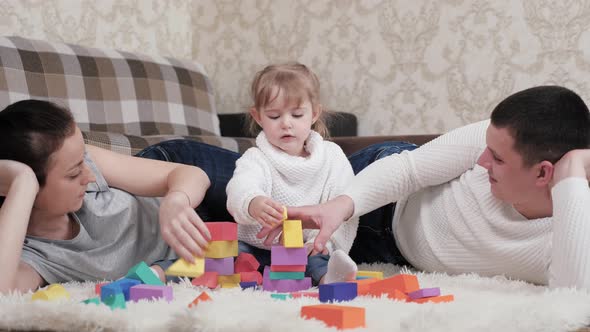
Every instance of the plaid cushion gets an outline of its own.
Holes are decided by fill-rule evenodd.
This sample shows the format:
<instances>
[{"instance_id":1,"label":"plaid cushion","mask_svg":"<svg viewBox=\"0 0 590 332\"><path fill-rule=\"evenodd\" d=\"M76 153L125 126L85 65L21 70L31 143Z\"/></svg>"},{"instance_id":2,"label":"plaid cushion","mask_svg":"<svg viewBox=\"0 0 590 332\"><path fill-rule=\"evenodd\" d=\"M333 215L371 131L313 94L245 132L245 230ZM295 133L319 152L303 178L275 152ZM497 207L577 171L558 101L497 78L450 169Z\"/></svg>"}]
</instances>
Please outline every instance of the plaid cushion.
<instances>
[{"instance_id":1,"label":"plaid cushion","mask_svg":"<svg viewBox=\"0 0 590 332\"><path fill-rule=\"evenodd\" d=\"M0 107L28 98L49 100L70 108L81 130L117 133L142 136L149 135L220 135L219 122L215 108L211 84L202 66L198 63L105 49L100 49L60 43L53 43L16 37L0 37Z\"/></svg>"}]
</instances>

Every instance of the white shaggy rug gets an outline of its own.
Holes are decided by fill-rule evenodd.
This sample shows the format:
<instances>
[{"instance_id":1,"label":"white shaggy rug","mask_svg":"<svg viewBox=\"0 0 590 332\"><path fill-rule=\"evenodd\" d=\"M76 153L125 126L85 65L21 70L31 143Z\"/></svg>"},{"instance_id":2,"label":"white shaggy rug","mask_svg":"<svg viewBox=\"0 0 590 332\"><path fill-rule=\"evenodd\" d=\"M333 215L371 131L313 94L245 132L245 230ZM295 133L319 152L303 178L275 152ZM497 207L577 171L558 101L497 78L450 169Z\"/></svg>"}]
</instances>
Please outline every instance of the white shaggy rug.
<instances>
[{"instance_id":1,"label":"white shaggy rug","mask_svg":"<svg viewBox=\"0 0 590 332\"><path fill-rule=\"evenodd\" d=\"M335 331L326 327L322 322L302 319L299 315L301 306L319 303L317 299L308 298L290 299L284 301L272 299L269 292L235 289L221 289L209 292L214 301L201 303L191 310L186 307L202 290L187 283L174 285L174 302L168 303L163 301L151 302L127 303L127 309L111 311L106 305L87 305L79 302L94 295L94 283L69 283L64 285L71 295L71 299L57 302L31 301L31 294L0 296L0 330L97 331L255 331ZM366 307L366 328L358 331L572 331L590 324L590 292L567 289L551 290L522 282L512 281L502 278L484 278L473 275L448 276L441 274L417 273L421 288L440 287L442 294L454 294L455 302L439 304L420 304L399 302L382 298L360 297L343 305ZM360 265L359 270L378 270L389 276L400 271L392 264Z\"/></svg>"}]
</instances>

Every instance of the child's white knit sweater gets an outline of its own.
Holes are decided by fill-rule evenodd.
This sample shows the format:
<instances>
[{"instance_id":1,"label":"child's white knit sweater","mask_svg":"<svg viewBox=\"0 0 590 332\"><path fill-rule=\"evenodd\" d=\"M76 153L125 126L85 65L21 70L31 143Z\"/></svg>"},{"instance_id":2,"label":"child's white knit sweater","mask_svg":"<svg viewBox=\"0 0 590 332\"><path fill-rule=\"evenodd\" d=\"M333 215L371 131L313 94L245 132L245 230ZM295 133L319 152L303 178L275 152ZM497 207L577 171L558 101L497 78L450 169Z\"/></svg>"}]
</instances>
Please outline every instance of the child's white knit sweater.
<instances>
[{"instance_id":1,"label":"child's white knit sweater","mask_svg":"<svg viewBox=\"0 0 590 332\"><path fill-rule=\"evenodd\" d=\"M354 176L352 168L344 153L337 144L326 141L317 133L312 131L306 143L305 148L309 153L308 157L291 156L271 145L262 131L256 139L257 147L248 149L236 163L236 168L232 178L227 186L227 208L238 224L238 239L259 248L268 249L256 235L261 229L261 225L249 215L248 208L252 199L258 196L266 196L286 206L298 206L319 204L339 195L350 182ZM358 224L358 218L354 218L339 228L332 236L327 246L329 251L341 249L348 253L356 235ZM312 243L317 235L318 230L304 230L304 243Z\"/></svg>"},{"instance_id":2,"label":"child's white knit sweater","mask_svg":"<svg viewBox=\"0 0 590 332\"><path fill-rule=\"evenodd\" d=\"M587 179L571 177L561 181L552 188L553 217L528 220L510 205L495 198L491 192L487 170L475 164L485 147L485 134L489 121L483 121L450 132L415 150L388 157L377 161L358 174L344 194L350 196L354 200L355 215L361 215L392 201L398 201L393 220L394 236L404 257L417 268L427 271L437 271L455 274L473 272L488 276L497 275L553 286L574 286L590 288L590 192Z\"/></svg>"}]
</instances>

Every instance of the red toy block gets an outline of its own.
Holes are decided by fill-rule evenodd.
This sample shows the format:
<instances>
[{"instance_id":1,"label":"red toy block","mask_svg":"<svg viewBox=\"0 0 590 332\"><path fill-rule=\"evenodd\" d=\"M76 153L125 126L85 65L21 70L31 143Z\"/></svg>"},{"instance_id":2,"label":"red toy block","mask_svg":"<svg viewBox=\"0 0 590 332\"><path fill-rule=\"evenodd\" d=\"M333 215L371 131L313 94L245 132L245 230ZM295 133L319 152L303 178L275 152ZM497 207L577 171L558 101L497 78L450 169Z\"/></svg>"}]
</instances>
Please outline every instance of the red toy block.
<instances>
[{"instance_id":1,"label":"red toy block","mask_svg":"<svg viewBox=\"0 0 590 332\"><path fill-rule=\"evenodd\" d=\"M291 293L292 298L296 298L307 297L319 299L319 293L317 292L295 292Z\"/></svg>"},{"instance_id":2,"label":"red toy block","mask_svg":"<svg viewBox=\"0 0 590 332\"><path fill-rule=\"evenodd\" d=\"M206 292L202 292L199 296L194 299L188 306L190 308L197 305L200 302L211 301L212 299Z\"/></svg>"},{"instance_id":3,"label":"red toy block","mask_svg":"<svg viewBox=\"0 0 590 332\"><path fill-rule=\"evenodd\" d=\"M392 293L394 289L396 289L406 294L420 289L416 275L399 274L392 277L380 280L369 285L369 289L371 294L384 293Z\"/></svg>"},{"instance_id":4,"label":"red toy block","mask_svg":"<svg viewBox=\"0 0 590 332\"><path fill-rule=\"evenodd\" d=\"M411 300L411 302L418 303L424 303L428 302L437 303L450 302L454 301L454 296L452 295L445 295L441 296L431 297L417 299L415 300Z\"/></svg>"},{"instance_id":5,"label":"red toy block","mask_svg":"<svg viewBox=\"0 0 590 332\"><path fill-rule=\"evenodd\" d=\"M260 264L252 254L241 252L234 263L234 273L248 272L257 271L260 265Z\"/></svg>"},{"instance_id":6,"label":"red toy block","mask_svg":"<svg viewBox=\"0 0 590 332\"><path fill-rule=\"evenodd\" d=\"M306 270L306 265L271 265L270 267L270 271L273 272L305 272Z\"/></svg>"},{"instance_id":7,"label":"red toy block","mask_svg":"<svg viewBox=\"0 0 590 332\"><path fill-rule=\"evenodd\" d=\"M237 240L237 224L233 222L205 222L205 224L208 228L211 235L211 241L232 241Z\"/></svg>"},{"instance_id":8,"label":"red toy block","mask_svg":"<svg viewBox=\"0 0 590 332\"><path fill-rule=\"evenodd\" d=\"M305 319L317 319L322 321L329 327L335 327L339 329L344 329L365 327L365 308L327 304L302 306L300 316Z\"/></svg>"},{"instance_id":9,"label":"red toy block","mask_svg":"<svg viewBox=\"0 0 590 332\"><path fill-rule=\"evenodd\" d=\"M99 295L101 294L100 289L101 291L102 286L108 284L108 282L102 282L104 283L99 283L95 285L95 294Z\"/></svg>"},{"instance_id":10,"label":"red toy block","mask_svg":"<svg viewBox=\"0 0 590 332\"><path fill-rule=\"evenodd\" d=\"M192 281L192 285L197 286L204 286L213 289L217 288L218 284L218 278L219 274L216 272L204 272L203 275L193 279Z\"/></svg>"},{"instance_id":11,"label":"red toy block","mask_svg":"<svg viewBox=\"0 0 590 332\"><path fill-rule=\"evenodd\" d=\"M243 282L248 282L255 281L258 285L262 284L263 278L260 272L256 271L252 271L248 272L241 272L240 274L242 283Z\"/></svg>"}]
</instances>

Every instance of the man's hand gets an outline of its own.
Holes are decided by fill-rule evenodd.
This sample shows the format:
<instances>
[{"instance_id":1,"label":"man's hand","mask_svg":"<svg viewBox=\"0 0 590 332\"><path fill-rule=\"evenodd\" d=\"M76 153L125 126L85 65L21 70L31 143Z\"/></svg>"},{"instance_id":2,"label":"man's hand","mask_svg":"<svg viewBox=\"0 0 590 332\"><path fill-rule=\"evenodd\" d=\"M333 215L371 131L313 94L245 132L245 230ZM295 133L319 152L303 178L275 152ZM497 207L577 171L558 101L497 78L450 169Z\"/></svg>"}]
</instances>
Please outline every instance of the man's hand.
<instances>
[{"instance_id":1,"label":"man's hand","mask_svg":"<svg viewBox=\"0 0 590 332\"><path fill-rule=\"evenodd\" d=\"M569 177L581 177L590 180L590 149L580 149L567 152L554 166L554 172L551 187L552 187L560 181Z\"/></svg>"},{"instance_id":2,"label":"man's hand","mask_svg":"<svg viewBox=\"0 0 590 332\"><path fill-rule=\"evenodd\" d=\"M267 197L263 196L258 196L251 200L248 208L248 212L250 216L260 223L264 227L269 227L271 228L281 224L283 217L283 206L279 203Z\"/></svg>"},{"instance_id":3,"label":"man's hand","mask_svg":"<svg viewBox=\"0 0 590 332\"><path fill-rule=\"evenodd\" d=\"M332 235L344 221L349 219L352 215L354 211L354 204L351 198L345 195L341 195L327 202L317 205L298 207L287 207L289 219L301 219L303 229L320 229L314 243L314 250L317 252L323 252L326 244ZM261 239L265 237L264 244L268 246L272 244L274 240L282 231L282 227L264 227L256 236Z\"/></svg>"}]
</instances>

